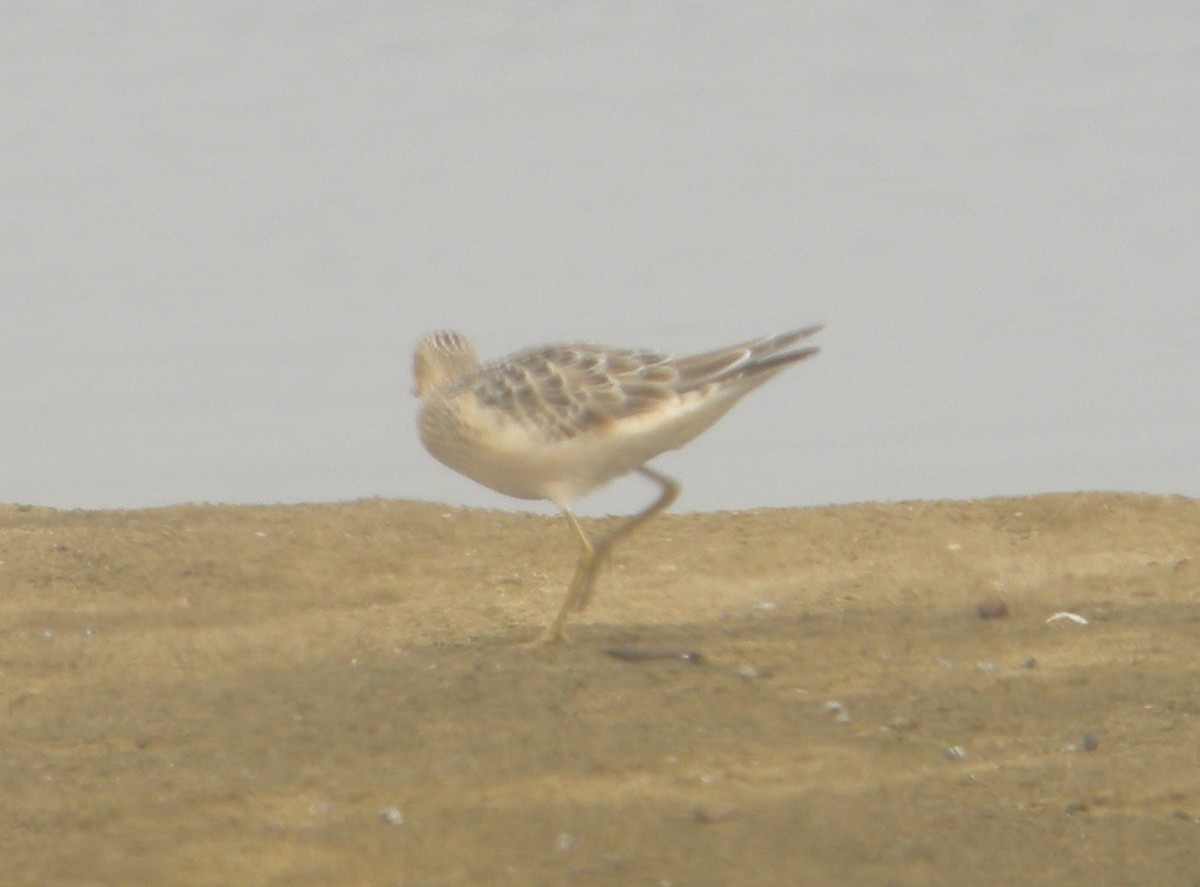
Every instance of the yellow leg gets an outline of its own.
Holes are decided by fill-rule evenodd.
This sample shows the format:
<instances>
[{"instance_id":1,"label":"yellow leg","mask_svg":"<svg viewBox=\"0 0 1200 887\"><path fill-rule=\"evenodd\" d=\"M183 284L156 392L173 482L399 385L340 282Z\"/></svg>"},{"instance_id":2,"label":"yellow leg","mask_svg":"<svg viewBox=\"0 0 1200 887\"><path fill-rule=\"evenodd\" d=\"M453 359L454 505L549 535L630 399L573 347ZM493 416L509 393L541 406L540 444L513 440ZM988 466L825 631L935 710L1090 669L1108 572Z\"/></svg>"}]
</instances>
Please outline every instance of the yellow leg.
<instances>
[{"instance_id":1,"label":"yellow leg","mask_svg":"<svg viewBox=\"0 0 1200 887\"><path fill-rule=\"evenodd\" d=\"M562 508L583 548L573 577L562 605L554 620L540 636L539 643L551 643L563 640L563 626L569 613L573 610L582 610L589 601L597 571L607 558L614 543L659 512L670 506L678 496L681 487L676 481L652 469L643 466L637 470L645 476L659 483L662 488L660 495L649 507L623 522L611 533L594 546L589 541L573 512L567 507Z\"/></svg>"},{"instance_id":2,"label":"yellow leg","mask_svg":"<svg viewBox=\"0 0 1200 887\"><path fill-rule=\"evenodd\" d=\"M594 548L593 563L587 581L577 594L574 605L576 610L582 611L589 601L596 572L606 561L615 542L628 534L663 510L669 507L676 499L680 491L680 485L672 479L652 469L643 466L637 471L661 485L662 491L659 497L644 510L624 521L610 534L598 542Z\"/></svg>"},{"instance_id":3,"label":"yellow leg","mask_svg":"<svg viewBox=\"0 0 1200 887\"><path fill-rule=\"evenodd\" d=\"M564 506L563 511L581 544L581 553L564 601L552 623L547 627L539 638L539 643L555 643L563 640L563 626L569 613L578 606L578 600L585 587L591 584L596 563L595 550L587 538L575 515L568 507Z\"/></svg>"}]
</instances>

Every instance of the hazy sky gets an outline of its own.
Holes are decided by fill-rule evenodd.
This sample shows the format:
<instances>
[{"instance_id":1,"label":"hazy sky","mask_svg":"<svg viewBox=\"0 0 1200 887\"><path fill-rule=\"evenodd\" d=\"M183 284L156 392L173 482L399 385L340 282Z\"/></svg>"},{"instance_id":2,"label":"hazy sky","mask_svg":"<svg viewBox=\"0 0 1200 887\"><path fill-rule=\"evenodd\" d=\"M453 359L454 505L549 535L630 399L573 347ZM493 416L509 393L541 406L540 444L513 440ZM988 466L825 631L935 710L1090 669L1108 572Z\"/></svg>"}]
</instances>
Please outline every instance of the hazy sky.
<instances>
[{"instance_id":1,"label":"hazy sky","mask_svg":"<svg viewBox=\"0 0 1200 887\"><path fill-rule=\"evenodd\" d=\"M584 340L686 352L824 320L823 354L759 390L709 434L658 464L684 481L680 510L1105 489L1200 495L1200 6L1181 4L715 4L363 3L224 4L42 3L7 8L0 36L0 500L67 507L136 507L188 501L291 502L382 496L499 507L519 505L455 475L425 455L416 438L409 361L413 342L429 328L458 328L492 358L540 342ZM632 511L654 492L631 480L585 504L584 511Z\"/></svg>"}]
</instances>

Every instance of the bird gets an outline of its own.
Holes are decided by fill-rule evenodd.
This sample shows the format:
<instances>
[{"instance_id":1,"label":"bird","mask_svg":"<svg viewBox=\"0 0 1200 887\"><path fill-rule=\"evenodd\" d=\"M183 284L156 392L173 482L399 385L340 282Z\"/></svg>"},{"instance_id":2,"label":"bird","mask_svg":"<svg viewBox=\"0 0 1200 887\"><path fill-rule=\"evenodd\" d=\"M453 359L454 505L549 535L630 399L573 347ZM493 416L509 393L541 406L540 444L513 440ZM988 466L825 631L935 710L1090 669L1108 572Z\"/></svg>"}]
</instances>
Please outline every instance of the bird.
<instances>
[{"instance_id":1,"label":"bird","mask_svg":"<svg viewBox=\"0 0 1200 887\"><path fill-rule=\"evenodd\" d=\"M792 365L816 355L820 349L803 343L824 328L819 324L703 353L677 357L649 350L605 347L582 343L531 348L483 365L473 344L462 334L446 330L429 333L417 343L413 357L414 392L420 403L416 422L423 447L442 464L497 492L525 500L548 500L562 511L580 546L580 554L562 605L536 642L549 644L563 641L567 616L588 604L598 571L615 543L671 505L680 493L680 483L645 464L661 453L683 447L723 417L741 398ZM643 510L627 518L608 535L592 543L572 509L572 502L614 479L635 471L659 485L660 495Z\"/></svg>"}]
</instances>

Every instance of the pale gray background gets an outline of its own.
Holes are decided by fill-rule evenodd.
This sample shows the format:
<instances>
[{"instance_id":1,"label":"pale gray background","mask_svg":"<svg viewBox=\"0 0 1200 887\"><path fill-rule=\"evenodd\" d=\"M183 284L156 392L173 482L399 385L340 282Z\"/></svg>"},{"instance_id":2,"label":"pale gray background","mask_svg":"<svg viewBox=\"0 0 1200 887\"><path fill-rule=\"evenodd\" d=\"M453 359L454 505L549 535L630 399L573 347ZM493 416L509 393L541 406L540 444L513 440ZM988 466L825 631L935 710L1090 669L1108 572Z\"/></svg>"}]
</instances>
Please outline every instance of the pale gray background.
<instances>
[{"instance_id":1,"label":"pale gray background","mask_svg":"<svg viewBox=\"0 0 1200 887\"><path fill-rule=\"evenodd\" d=\"M561 339L690 351L825 320L824 354L759 390L707 436L658 464L684 481L683 510L1101 489L1200 494L1200 6L1193 3L479 3L329 2L155 3L95 2L2 3L0 57L0 500L66 507L137 507L189 501L294 502L385 496L499 507L519 506L444 469L421 451L413 427L409 350L425 330L452 326L474 338L485 357ZM631 479L586 502L583 512L632 510L654 492Z\"/></svg>"}]
</instances>

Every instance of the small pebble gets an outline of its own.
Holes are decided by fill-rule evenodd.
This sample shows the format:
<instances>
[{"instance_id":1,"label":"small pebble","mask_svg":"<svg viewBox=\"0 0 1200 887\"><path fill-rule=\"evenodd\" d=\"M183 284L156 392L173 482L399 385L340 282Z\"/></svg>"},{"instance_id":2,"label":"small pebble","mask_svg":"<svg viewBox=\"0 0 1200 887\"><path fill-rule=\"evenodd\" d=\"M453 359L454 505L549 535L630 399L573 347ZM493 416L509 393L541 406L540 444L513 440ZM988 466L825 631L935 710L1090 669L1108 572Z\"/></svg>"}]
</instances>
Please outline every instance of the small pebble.
<instances>
[{"instance_id":1,"label":"small pebble","mask_svg":"<svg viewBox=\"0 0 1200 887\"><path fill-rule=\"evenodd\" d=\"M710 806L696 807L693 811L693 820L698 823L705 824L719 822L733 817L736 812L736 807L729 805L715 806Z\"/></svg>"},{"instance_id":2,"label":"small pebble","mask_svg":"<svg viewBox=\"0 0 1200 887\"><path fill-rule=\"evenodd\" d=\"M1099 740L1097 736L1089 733L1084 735L1080 747L1084 752L1094 752L1099 746Z\"/></svg>"},{"instance_id":3,"label":"small pebble","mask_svg":"<svg viewBox=\"0 0 1200 887\"><path fill-rule=\"evenodd\" d=\"M944 760L953 761L965 760L967 757L967 752L965 748L961 746L951 746L942 751L941 756Z\"/></svg>"},{"instance_id":4,"label":"small pebble","mask_svg":"<svg viewBox=\"0 0 1200 887\"><path fill-rule=\"evenodd\" d=\"M899 733L906 733L917 729L920 725L920 721L915 717L910 716L897 719L886 725L887 729Z\"/></svg>"},{"instance_id":5,"label":"small pebble","mask_svg":"<svg viewBox=\"0 0 1200 887\"><path fill-rule=\"evenodd\" d=\"M404 814L399 808L392 806L381 808L378 814L378 818L383 822L390 825L397 826L404 824Z\"/></svg>"},{"instance_id":6,"label":"small pebble","mask_svg":"<svg viewBox=\"0 0 1200 887\"><path fill-rule=\"evenodd\" d=\"M978 617L985 620L1003 618L1009 616L1009 610L1005 601L997 597L984 599L978 602L976 608Z\"/></svg>"},{"instance_id":7,"label":"small pebble","mask_svg":"<svg viewBox=\"0 0 1200 887\"><path fill-rule=\"evenodd\" d=\"M823 707L824 712L833 716L834 722L840 724L846 724L851 722L851 716L846 706L843 703L833 700L826 703Z\"/></svg>"},{"instance_id":8,"label":"small pebble","mask_svg":"<svg viewBox=\"0 0 1200 887\"><path fill-rule=\"evenodd\" d=\"M559 853L565 853L571 851L576 846L578 842L576 837L568 833L561 833L556 840L556 848Z\"/></svg>"}]
</instances>

